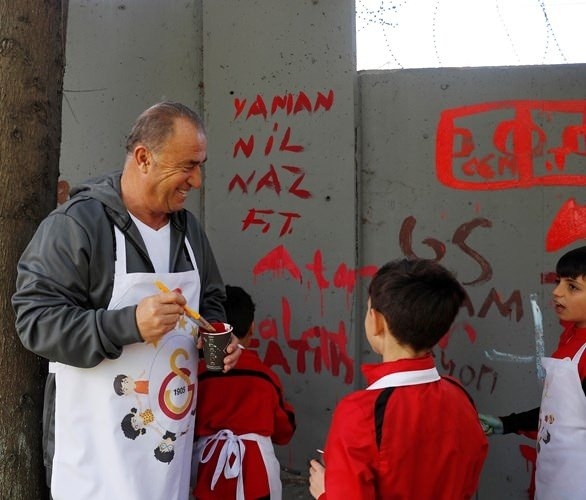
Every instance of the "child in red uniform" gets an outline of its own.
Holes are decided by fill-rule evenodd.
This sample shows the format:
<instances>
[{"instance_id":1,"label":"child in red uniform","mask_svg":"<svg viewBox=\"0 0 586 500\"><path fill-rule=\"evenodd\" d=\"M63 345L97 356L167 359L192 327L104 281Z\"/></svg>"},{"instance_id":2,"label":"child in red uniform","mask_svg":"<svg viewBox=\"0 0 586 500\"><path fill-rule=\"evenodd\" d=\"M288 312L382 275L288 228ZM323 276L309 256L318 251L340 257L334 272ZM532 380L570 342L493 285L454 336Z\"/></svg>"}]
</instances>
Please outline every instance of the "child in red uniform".
<instances>
[{"instance_id":1,"label":"child in red uniform","mask_svg":"<svg viewBox=\"0 0 586 500\"><path fill-rule=\"evenodd\" d=\"M431 350L449 329L465 298L465 292L454 276L436 262L419 259L404 259L390 262L381 267L371 281L365 323L366 338L375 353L382 355L382 363L363 365L363 373L369 385L365 390L359 390L344 397L335 409L325 447L324 459L325 467L317 460L310 460L310 492L315 499L418 499L455 500L472 498L477 488L481 469L487 454L488 444L478 420L474 404L457 380L439 376Z\"/></svg>"},{"instance_id":2,"label":"child in red uniform","mask_svg":"<svg viewBox=\"0 0 586 500\"><path fill-rule=\"evenodd\" d=\"M249 294L239 287L227 285L226 289L227 299L224 305L228 322L244 348L236 367L226 373L207 371L203 359L200 363L198 379L198 403L195 428L196 440L194 459L197 470L196 484L193 493L197 500L217 499L264 500L281 498L280 465L274 453L273 443L283 446L290 441L296 428L294 408L284 400L282 385L277 375L262 363L256 352L248 349L253 334L255 306Z\"/></svg>"},{"instance_id":3,"label":"child in red uniform","mask_svg":"<svg viewBox=\"0 0 586 500\"><path fill-rule=\"evenodd\" d=\"M529 434L537 432L537 459L535 473L535 497L541 499L571 499L586 498L586 476L585 471L586 455L586 356L582 355L586 347L586 247L579 247L564 254L556 264L557 284L553 292L555 311L564 329L561 335L558 346L551 358L542 358L542 363L546 371L541 406L528 411L501 417L479 414L487 435L495 434L520 433Z\"/></svg>"}]
</instances>

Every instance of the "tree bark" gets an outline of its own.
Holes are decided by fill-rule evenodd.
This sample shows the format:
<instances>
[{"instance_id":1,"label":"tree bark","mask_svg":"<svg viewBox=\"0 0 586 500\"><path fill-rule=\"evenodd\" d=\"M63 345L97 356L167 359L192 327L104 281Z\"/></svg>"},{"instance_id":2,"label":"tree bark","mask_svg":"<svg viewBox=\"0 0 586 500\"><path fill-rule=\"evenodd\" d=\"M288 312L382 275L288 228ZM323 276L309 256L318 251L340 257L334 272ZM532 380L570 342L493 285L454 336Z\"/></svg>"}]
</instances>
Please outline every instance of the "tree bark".
<instances>
[{"instance_id":1,"label":"tree bark","mask_svg":"<svg viewBox=\"0 0 586 500\"><path fill-rule=\"evenodd\" d=\"M17 261L40 221L56 206L61 136L62 91L65 62L65 40L68 0L0 0L0 132L0 276L2 280L0 286L0 439L0 499L37 500L48 498L41 449L43 392L47 363L23 348L16 334L11 299L15 286Z\"/></svg>"}]
</instances>

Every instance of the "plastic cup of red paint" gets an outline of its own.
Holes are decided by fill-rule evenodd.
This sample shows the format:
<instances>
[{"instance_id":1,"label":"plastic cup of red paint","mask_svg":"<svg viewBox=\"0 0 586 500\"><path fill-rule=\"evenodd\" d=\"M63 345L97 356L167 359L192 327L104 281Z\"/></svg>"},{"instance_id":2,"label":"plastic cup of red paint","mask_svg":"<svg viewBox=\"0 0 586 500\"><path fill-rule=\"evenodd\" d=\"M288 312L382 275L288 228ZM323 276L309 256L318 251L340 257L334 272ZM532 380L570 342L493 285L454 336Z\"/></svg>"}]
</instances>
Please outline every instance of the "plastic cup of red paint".
<instances>
[{"instance_id":1,"label":"plastic cup of red paint","mask_svg":"<svg viewBox=\"0 0 586 500\"><path fill-rule=\"evenodd\" d=\"M233 327L227 323L217 322L212 322L211 325L217 331L213 332L208 332L200 329L200 334L203 340L203 350L206 368L211 371L222 371L224 367L224 359L227 354L227 348L231 341Z\"/></svg>"}]
</instances>

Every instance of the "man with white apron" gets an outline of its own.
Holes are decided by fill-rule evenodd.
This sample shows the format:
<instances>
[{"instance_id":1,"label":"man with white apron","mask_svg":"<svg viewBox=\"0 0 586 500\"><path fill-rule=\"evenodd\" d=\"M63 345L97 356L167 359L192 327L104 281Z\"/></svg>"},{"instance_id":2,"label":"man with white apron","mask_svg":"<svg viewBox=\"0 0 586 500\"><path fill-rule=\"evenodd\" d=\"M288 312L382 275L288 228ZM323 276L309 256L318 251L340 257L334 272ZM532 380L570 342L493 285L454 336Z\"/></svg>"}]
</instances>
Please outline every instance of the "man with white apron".
<instances>
[{"instance_id":1,"label":"man with white apron","mask_svg":"<svg viewBox=\"0 0 586 500\"><path fill-rule=\"evenodd\" d=\"M53 500L185 500L188 496L197 393L197 328L183 315L186 304L211 321L223 321L225 290L211 247L200 222L184 206L189 190L201 187L201 167L207 159L207 141L201 117L181 103L165 101L146 109L137 119L127 138L124 170L86 181L71 191L71 198L42 221L19 261L16 292L11 300L15 309L17 331L24 347L51 361L46 385L43 424L44 459ZM225 370L233 367L240 354L234 341L224 361ZM172 292L160 292L155 282L162 281Z\"/></svg>"},{"instance_id":2,"label":"man with white apron","mask_svg":"<svg viewBox=\"0 0 586 500\"><path fill-rule=\"evenodd\" d=\"M541 359L546 372L539 418L539 428L537 441L536 492L535 499L540 500L574 500L586 498L586 401L578 371L578 364L586 348L585 343L572 359L568 358L561 359L546 357Z\"/></svg>"},{"instance_id":3,"label":"man with white apron","mask_svg":"<svg viewBox=\"0 0 586 500\"><path fill-rule=\"evenodd\" d=\"M122 355L117 360L105 360L91 370L59 364L52 366L56 376L56 437L51 490L54 498L70 498L73 491L80 498L143 498L147 499L188 498L188 491L197 389L197 370L196 327L182 317L175 329L166 334L157 345L144 343L125 346ZM113 291L109 310L136 303L145 296L154 294L156 279L174 289L179 287L189 303L199 304L200 282L198 270L177 273L126 273L126 242L120 230L115 228L117 256ZM148 394L129 393L119 396L114 388L114 380L120 375L147 380ZM83 457L75 451L84 440L99 444ZM110 468L107 481L95 481L95 473L105 465ZM129 468L123 463L127 460L139 461L140 467ZM196 259L187 241L187 248L193 263Z\"/></svg>"}]
</instances>

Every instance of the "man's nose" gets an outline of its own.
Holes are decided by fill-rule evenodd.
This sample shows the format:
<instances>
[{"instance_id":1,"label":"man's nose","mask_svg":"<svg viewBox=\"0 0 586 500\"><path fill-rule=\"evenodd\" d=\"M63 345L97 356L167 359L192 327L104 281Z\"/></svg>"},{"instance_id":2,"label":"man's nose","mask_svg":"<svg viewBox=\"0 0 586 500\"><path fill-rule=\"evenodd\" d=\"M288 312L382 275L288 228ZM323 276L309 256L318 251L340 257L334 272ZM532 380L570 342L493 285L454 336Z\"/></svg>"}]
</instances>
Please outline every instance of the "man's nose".
<instances>
[{"instance_id":1,"label":"man's nose","mask_svg":"<svg viewBox=\"0 0 586 500\"><path fill-rule=\"evenodd\" d=\"M202 183L202 175L201 168L202 167L198 166L193 169L193 170L190 175L188 181L191 187L191 188L196 189L200 188Z\"/></svg>"}]
</instances>

